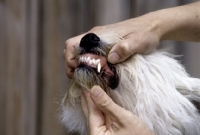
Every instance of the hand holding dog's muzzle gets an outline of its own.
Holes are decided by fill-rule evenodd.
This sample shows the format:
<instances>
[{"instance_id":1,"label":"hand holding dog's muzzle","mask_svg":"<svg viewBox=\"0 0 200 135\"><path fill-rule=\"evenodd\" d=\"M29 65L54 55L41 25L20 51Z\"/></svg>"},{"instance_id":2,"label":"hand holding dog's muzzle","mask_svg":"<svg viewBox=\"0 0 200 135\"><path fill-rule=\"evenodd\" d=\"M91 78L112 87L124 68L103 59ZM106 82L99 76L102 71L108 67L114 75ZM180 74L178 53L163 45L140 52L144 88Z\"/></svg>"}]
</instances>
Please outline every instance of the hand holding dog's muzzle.
<instances>
[{"instance_id":1,"label":"hand holding dog's muzzle","mask_svg":"<svg viewBox=\"0 0 200 135\"><path fill-rule=\"evenodd\" d=\"M89 31L88 32L66 40L65 45L65 49L63 51L63 55L65 62L65 69L66 73L69 78L73 78L74 70L79 65L78 62L75 57L75 51L76 47L80 44L81 38L88 33L93 32L91 33L95 33L102 30L103 29L105 28L103 27L95 27Z\"/></svg>"},{"instance_id":2,"label":"hand holding dog's muzzle","mask_svg":"<svg viewBox=\"0 0 200 135\"><path fill-rule=\"evenodd\" d=\"M136 134L145 135L153 135L152 131L148 128L146 124L136 116L134 115L129 111L128 111L114 103L112 99L99 87L98 86L94 86L89 93L89 91L83 90L83 92L81 100L83 110L87 120L88 127L88 131L89 135L138 135Z\"/></svg>"},{"instance_id":3,"label":"hand holding dog's muzzle","mask_svg":"<svg viewBox=\"0 0 200 135\"><path fill-rule=\"evenodd\" d=\"M65 43L65 48L63 52L63 56L65 61L65 70L68 77L71 78L73 77L74 69L79 65L78 62L75 57L75 48L78 46L81 39L84 34L82 35L80 35L73 38L68 39Z\"/></svg>"}]
</instances>

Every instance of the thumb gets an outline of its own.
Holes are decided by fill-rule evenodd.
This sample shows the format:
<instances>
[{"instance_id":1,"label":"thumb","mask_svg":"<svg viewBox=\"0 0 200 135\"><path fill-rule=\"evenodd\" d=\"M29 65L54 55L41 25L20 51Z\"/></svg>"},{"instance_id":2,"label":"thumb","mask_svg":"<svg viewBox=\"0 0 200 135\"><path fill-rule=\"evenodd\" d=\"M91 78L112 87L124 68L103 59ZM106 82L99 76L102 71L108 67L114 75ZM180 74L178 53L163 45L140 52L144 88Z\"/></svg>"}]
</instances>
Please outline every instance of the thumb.
<instances>
[{"instance_id":1,"label":"thumb","mask_svg":"<svg viewBox=\"0 0 200 135\"><path fill-rule=\"evenodd\" d=\"M108 57L108 61L113 64L115 64L121 62L125 60L135 52L132 50L136 49L132 47L135 47L130 45L133 44L130 42L133 42L129 39L125 39L124 41L120 42L113 46L109 53Z\"/></svg>"},{"instance_id":2,"label":"thumb","mask_svg":"<svg viewBox=\"0 0 200 135\"><path fill-rule=\"evenodd\" d=\"M105 114L109 116L112 120L120 122L123 117L122 114L124 114L123 112L127 111L123 108L119 106L115 103L113 101L105 92L105 91L98 86L94 86L91 90L91 98L95 105ZM120 113L115 113L117 112L122 112Z\"/></svg>"}]
</instances>

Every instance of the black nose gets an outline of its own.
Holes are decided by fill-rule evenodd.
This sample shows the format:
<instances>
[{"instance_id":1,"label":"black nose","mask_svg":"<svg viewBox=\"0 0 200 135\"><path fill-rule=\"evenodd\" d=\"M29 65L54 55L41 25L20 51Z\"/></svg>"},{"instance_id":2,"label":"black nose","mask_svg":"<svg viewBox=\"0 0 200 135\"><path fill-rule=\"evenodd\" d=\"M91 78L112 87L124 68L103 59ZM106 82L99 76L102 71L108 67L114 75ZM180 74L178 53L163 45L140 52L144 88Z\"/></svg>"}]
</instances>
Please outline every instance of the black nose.
<instances>
[{"instance_id":1,"label":"black nose","mask_svg":"<svg viewBox=\"0 0 200 135\"><path fill-rule=\"evenodd\" d=\"M80 46L81 47L82 47L87 50L93 48L93 47L97 47L99 44L100 39L97 35L93 33L90 33L86 35L81 39Z\"/></svg>"}]
</instances>

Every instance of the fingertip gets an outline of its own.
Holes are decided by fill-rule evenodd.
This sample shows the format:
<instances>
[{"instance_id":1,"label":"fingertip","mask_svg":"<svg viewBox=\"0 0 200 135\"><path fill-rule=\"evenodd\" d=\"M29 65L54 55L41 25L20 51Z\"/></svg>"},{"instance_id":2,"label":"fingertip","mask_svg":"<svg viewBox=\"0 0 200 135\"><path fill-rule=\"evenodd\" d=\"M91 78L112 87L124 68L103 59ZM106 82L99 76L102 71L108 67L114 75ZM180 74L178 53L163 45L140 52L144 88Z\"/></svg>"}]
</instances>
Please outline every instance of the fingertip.
<instances>
[{"instance_id":1,"label":"fingertip","mask_svg":"<svg viewBox=\"0 0 200 135\"><path fill-rule=\"evenodd\" d=\"M66 67L66 72L67 78L68 76L71 80L73 78L74 70L68 67Z\"/></svg>"},{"instance_id":2,"label":"fingertip","mask_svg":"<svg viewBox=\"0 0 200 135\"><path fill-rule=\"evenodd\" d=\"M91 90L91 98L97 107L98 105L99 109L100 107L102 111L104 110L111 109L108 107L112 106L113 102L114 103L112 100L100 86L94 86Z\"/></svg>"},{"instance_id":3,"label":"fingertip","mask_svg":"<svg viewBox=\"0 0 200 135\"><path fill-rule=\"evenodd\" d=\"M103 93L104 92L102 88L99 86L93 86L91 90L91 96L95 98L96 98L100 97Z\"/></svg>"},{"instance_id":4,"label":"fingertip","mask_svg":"<svg viewBox=\"0 0 200 135\"><path fill-rule=\"evenodd\" d=\"M120 56L117 54L119 53L113 52L109 54L108 57L108 61L113 64L115 64L119 62L120 60Z\"/></svg>"},{"instance_id":5,"label":"fingertip","mask_svg":"<svg viewBox=\"0 0 200 135\"><path fill-rule=\"evenodd\" d=\"M113 47L110 51L108 57L108 61L113 64L115 64L123 61L129 57L132 53L132 47L131 49L129 41L126 40L128 39L124 40L121 42L120 42L113 46Z\"/></svg>"}]
</instances>

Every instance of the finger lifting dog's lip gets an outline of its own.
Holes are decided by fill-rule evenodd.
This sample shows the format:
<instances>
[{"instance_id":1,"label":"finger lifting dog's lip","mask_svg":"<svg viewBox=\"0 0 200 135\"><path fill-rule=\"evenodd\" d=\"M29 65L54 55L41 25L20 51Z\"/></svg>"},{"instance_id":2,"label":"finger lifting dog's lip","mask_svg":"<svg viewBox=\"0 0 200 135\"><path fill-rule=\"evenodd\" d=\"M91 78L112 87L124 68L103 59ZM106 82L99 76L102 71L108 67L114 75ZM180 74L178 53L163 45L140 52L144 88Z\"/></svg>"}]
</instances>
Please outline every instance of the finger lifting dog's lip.
<instances>
[{"instance_id":1,"label":"finger lifting dog's lip","mask_svg":"<svg viewBox=\"0 0 200 135\"><path fill-rule=\"evenodd\" d=\"M79 55L78 59L80 66L79 64L78 68L89 68L95 71L97 75L98 73L99 75L97 76L101 76L101 77L107 85L108 86L112 89L114 89L118 86L119 82L119 78L117 74L116 70L114 66L107 62L107 59L103 56L90 53L85 53L87 54L83 54Z\"/></svg>"},{"instance_id":2,"label":"finger lifting dog's lip","mask_svg":"<svg viewBox=\"0 0 200 135\"><path fill-rule=\"evenodd\" d=\"M200 79L190 77L183 66L168 53L156 50L150 53L144 55L138 54L133 55L128 59L115 65L113 65L106 60L108 54L113 45L123 40L120 37L116 39L115 35L114 36L107 34L109 35L99 35L98 39L94 34L86 35L80 44L76 49L75 54L80 65L75 69L72 83L67 91L62 103L62 113L61 117L63 123L67 128L69 132L77 131L82 135L87 134L87 123L81 107L81 87L85 89L90 90L95 85L102 87L115 103L129 111L144 121L147 125L156 135L200 135L200 118L198 110L190 101L196 101L198 104L200 100ZM111 74L106 74L106 68ZM100 70L100 74L98 71L98 66Z\"/></svg>"},{"instance_id":3,"label":"finger lifting dog's lip","mask_svg":"<svg viewBox=\"0 0 200 135\"><path fill-rule=\"evenodd\" d=\"M109 44L107 44L103 41L96 35L92 33L85 35L81 40L80 44L79 45L76 49L76 58L79 63L79 66L75 69L75 73L74 78L75 80L80 86L85 87L90 90L94 85L98 85L105 88L105 92L108 87L112 89L116 89L119 84L119 78L115 65L113 65L107 61L107 55L109 51ZM90 81L90 82L87 81L91 80Z\"/></svg>"}]
</instances>

